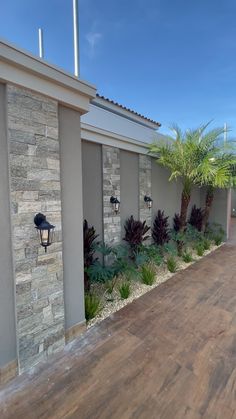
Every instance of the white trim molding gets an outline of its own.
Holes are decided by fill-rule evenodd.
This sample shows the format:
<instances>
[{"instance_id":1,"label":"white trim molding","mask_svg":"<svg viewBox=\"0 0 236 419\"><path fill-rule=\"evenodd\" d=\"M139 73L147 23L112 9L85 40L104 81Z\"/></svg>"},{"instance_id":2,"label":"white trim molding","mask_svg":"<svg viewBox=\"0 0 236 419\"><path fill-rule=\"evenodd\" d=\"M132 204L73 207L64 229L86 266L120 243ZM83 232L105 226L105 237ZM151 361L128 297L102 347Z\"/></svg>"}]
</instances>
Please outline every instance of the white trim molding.
<instances>
[{"instance_id":1,"label":"white trim molding","mask_svg":"<svg viewBox=\"0 0 236 419\"><path fill-rule=\"evenodd\" d=\"M129 151L141 154L147 154L148 150L148 144L126 137L104 130L81 122L81 139L84 140L104 145L110 146Z\"/></svg>"},{"instance_id":2,"label":"white trim molding","mask_svg":"<svg viewBox=\"0 0 236 419\"><path fill-rule=\"evenodd\" d=\"M22 50L21 50L10 44L0 40L0 81L13 84L35 91L55 100L62 104L78 110L81 114L88 113L90 101L96 96L96 90L95 86L78 79L72 75Z\"/></svg>"}]
</instances>

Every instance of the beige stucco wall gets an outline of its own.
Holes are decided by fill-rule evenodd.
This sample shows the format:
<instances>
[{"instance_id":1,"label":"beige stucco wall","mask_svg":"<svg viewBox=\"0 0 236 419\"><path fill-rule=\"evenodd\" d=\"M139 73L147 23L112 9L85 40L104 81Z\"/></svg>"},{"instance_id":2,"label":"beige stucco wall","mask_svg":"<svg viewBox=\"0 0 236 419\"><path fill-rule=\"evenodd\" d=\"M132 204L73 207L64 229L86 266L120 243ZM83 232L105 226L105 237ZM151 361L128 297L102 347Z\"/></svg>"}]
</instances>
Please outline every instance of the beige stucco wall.
<instances>
[{"instance_id":1,"label":"beige stucco wall","mask_svg":"<svg viewBox=\"0 0 236 419\"><path fill-rule=\"evenodd\" d=\"M10 215L9 184L8 161L7 127L6 110L6 87L4 84L0 84L0 180L0 217L1 223L0 246L0 332L0 367L1 367L16 359L17 355L16 344L15 313L14 302L15 298L13 269L12 258L11 228Z\"/></svg>"},{"instance_id":2,"label":"beige stucco wall","mask_svg":"<svg viewBox=\"0 0 236 419\"><path fill-rule=\"evenodd\" d=\"M65 325L66 330L85 321L84 306L84 292L83 269L83 231L82 227L83 221L83 206L82 183L82 160L80 130L80 114L76 111L63 106L59 106L59 130L61 165L62 215L63 237L62 235L63 249L64 275Z\"/></svg>"},{"instance_id":3,"label":"beige stucco wall","mask_svg":"<svg viewBox=\"0 0 236 419\"><path fill-rule=\"evenodd\" d=\"M82 174L83 192L83 217L88 221L89 225L93 225L96 231L99 236L98 240L103 240L103 222L102 199L102 145L86 141L82 141L82 166L83 170Z\"/></svg>"}]
</instances>

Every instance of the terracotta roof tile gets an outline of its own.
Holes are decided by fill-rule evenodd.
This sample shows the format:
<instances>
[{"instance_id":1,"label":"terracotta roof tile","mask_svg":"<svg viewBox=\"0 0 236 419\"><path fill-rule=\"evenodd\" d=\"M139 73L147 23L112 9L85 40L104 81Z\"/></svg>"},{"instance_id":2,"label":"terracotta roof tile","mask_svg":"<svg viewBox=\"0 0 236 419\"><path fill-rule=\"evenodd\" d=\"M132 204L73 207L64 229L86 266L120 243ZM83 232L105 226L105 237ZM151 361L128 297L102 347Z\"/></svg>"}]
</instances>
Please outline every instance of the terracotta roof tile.
<instances>
[{"instance_id":1,"label":"terracotta roof tile","mask_svg":"<svg viewBox=\"0 0 236 419\"><path fill-rule=\"evenodd\" d=\"M159 128L161 125L162 124L158 122L149 118L148 118L141 114L135 111L130 109L130 108L125 107L125 106L118 103L97 93L96 96L101 99L105 100L110 103L119 107L136 115L139 117L143 118L145 120L158 126Z\"/></svg>"}]
</instances>

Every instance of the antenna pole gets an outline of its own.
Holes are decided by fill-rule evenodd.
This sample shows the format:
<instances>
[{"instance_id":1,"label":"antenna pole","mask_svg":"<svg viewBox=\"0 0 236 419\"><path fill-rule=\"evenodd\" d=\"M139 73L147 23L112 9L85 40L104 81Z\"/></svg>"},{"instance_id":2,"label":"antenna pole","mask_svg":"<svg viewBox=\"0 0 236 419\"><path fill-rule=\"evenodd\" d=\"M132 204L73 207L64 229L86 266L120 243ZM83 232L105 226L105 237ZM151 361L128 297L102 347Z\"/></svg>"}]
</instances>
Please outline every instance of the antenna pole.
<instances>
[{"instance_id":1,"label":"antenna pole","mask_svg":"<svg viewBox=\"0 0 236 419\"><path fill-rule=\"evenodd\" d=\"M228 142L227 141L227 123L224 123L224 143Z\"/></svg>"},{"instance_id":2,"label":"antenna pole","mask_svg":"<svg viewBox=\"0 0 236 419\"><path fill-rule=\"evenodd\" d=\"M44 29L40 28L38 30L39 47L39 57L43 59L44 57L44 50L43 35L43 30Z\"/></svg>"},{"instance_id":3,"label":"antenna pole","mask_svg":"<svg viewBox=\"0 0 236 419\"><path fill-rule=\"evenodd\" d=\"M73 21L74 41L74 73L76 77L79 77L79 38L78 19L78 0L73 0Z\"/></svg>"}]
</instances>

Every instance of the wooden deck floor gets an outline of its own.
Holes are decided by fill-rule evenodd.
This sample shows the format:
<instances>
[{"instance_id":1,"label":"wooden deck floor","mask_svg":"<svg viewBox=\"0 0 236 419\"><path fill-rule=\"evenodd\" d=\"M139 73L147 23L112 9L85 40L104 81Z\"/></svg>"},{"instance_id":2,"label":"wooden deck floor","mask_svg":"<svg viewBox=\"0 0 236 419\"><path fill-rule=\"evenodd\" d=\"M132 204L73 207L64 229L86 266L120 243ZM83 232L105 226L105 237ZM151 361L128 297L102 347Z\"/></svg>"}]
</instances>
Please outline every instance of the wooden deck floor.
<instances>
[{"instance_id":1,"label":"wooden deck floor","mask_svg":"<svg viewBox=\"0 0 236 419\"><path fill-rule=\"evenodd\" d=\"M219 248L215 252L142 297L88 332L58 355L32 373L19 377L0 391L0 418L28 419L32 418L127 419L125 418L162 419L229 419L236 418L236 245L230 244Z\"/></svg>"}]
</instances>

